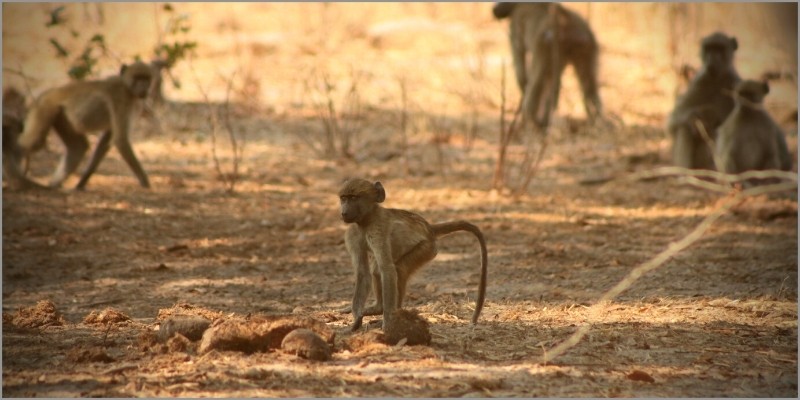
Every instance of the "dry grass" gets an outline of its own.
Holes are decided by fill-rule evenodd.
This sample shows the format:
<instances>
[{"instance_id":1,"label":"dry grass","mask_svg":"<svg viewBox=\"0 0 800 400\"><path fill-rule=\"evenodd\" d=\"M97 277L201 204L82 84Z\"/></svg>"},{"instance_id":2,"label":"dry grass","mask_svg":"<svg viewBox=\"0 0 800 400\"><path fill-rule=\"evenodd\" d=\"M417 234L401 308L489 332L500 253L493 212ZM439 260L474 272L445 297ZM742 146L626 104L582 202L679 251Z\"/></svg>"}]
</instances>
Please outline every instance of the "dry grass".
<instances>
[{"instance_id":1,"label":"dry grass","mask_svg":"<svg viewBox=\"0 0 800 400\"><path fill-rule=\"evenodd\" d=\"M695 32L687 27L670 54L666 6L651 4L568 4L591 20L602 46L601 91L607 110L623 123L613 129L591 130L585 126L575 79L568 71L548 150L528 191L515 199L490 187L497 148L501 66L508 53L504 23L491 20L488 4L389 3L379 4L177 4L177 12L191 12L193 36L200 46L193 64L213 106L225 101L229 82L219 77L242 77L231 91L231 128L247 137L234 194L220 185L213 158L208 109L185 64L177 66L185 87L164 91L172 102L158 110L163 133L156 135L150 121L136 120L133 144L154 188L142 191L117 153L112 150L84 192L3 192L3 395L17 397L208 397L401 397L590 397L613 396L662 397L797 397L797 195L791 192L750 197L733 205L693 245L674 255L610 301L595 302L629 273L687 235L726 201L725 196L669 177L638 179L667 164L668 142L662 128L678 83L672 63L696 63ZM380 178L387 190L387 206L417 210L430 220L469 219L486 233L489 250L489 282L486 305L478 325L469 325L479 274L478 247L468 235L443 238L438 259L411 280L405 306L416 309L430 326L431 346L389 346L366 337L360 347L349 346L351 316L337 312L352 298L352 273L344 248L335 192L343 177ZM179 340L161 346L153 343L156 324L177 313L238 321L257 315L309 317L322 322L336 335L331 361L315 362L274 350L250 354L214 350L201 355L194 344ZM315 101L306 90L313 68L324 72L343 94L352 86L354 64L358 66L359 133L354 158L321 158L301 137L325 133ZM4 65L31 75L34 92L63 80L63 67L45 51L48 31L41 29L49 4L4 4ZM740 48L736 64L746 78L788 64L771 33L760 26L758 5L695 6L709 30L737 25ZM155 39L152 4L105 4L107 43L123 57L146 53ZM790 149L796 154L796 121L785 120L797 108L795 84L777 81L765 105L789 133ZM62 150L53 136L46 150L32 157L31 174L41 179L52 171ZM52 302L46 311L64 324L15 325L15 317L44 299ZM583 326L590 327L581 341L550 363L541 362L548 352ZM131 319L122 324L85 324L84 317L111 309ZM70 16L92 28L78 4ZM21 82L18 74L4 70L4 84ZM509 105L519 95L509 87Z\"/></svg>"}]
</instances>

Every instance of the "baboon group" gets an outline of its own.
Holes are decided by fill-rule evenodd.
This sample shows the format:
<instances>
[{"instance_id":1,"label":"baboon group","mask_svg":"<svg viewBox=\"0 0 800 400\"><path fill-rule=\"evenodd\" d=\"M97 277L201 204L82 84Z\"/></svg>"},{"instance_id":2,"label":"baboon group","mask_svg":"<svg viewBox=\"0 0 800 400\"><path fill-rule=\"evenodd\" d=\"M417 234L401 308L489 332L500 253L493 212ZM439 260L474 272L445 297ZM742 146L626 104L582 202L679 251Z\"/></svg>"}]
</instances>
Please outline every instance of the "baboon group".
<instances>
[{"instance_id":1,"label":"baboon group","mask_svg":"<svg viewBox=\"0 0 800 400\"><path fill-rule=\"evenodd\" d=\"M688 89L677 101L668 119L667 130L672 141L672 160L676 166L694 169L714 169L735 175L750 170L791 169L793 163L787 147L784 134L763 107L763 98L769 91L768 82L742 81L734 67L733 58L738 46L736 38L717 32L702 39L700 49L702 68L690 83ZM557 105L560 87L560 78L566 65L572 65L580 83L587 117L594 121L602 112L602 104L598 92L598 44L588 23L577 14L556 3L523 3L502 2L494 4L493 15L498 19L509 18L509 35L517 81L523 95L522 106L524 117L541 129L548 126L551 113Z\"/></svg>"},{"instance_id":2,"label":"baboon group","mask_svg":"<svg viewBox=\"0 0 800 400\"><path fill-rule=\"evenodd\" d=\"M45 91L26 108L24 96L12 89L3 90L3 172L10 188L46 188L27 177L23 163L28 155L42 148L52 127L66 148L49 184L51 188L59 187L77 168L89 149L88 133L99 132L100 136L75 189L83 189L112 145L116 148L143 188L150 188L150 183L130 144L129 133L134 104L147 96L160 77L151 66L138 61L121 67L119 74L102 80L71 83ZM699 48L702 66L670 113L666 129L672 141L672 158L675 165L693 169L713 169L734 174L750 170L791 169L793 164L783 133L764 108L763 101L769 90L769 83L741 79L734 66L734 53L739 48L736 38L717 32L703 38ZM481 270L477 303L471 322L477 323L485 299L488 257L484 235L478 227L466 221L431 224L418 215L407 211L381 207L386 195L380 182L353 179L345 182L338 193L342 220L350 225L345 236L345 244L356 273L356 283L352 302L353 330L360 328L364 316L382 315L386 325L394 311L401 308L409 277L437 255L436 239L459 230L469 232L478 239L481 255ZM522 95L522 117L540 129L546 128L558 103L561 76L568 65L573 67L579 82L587 118L593 122L603 115L598 80L599 45L588 22L576 13L555 3L501 3L494 4L492 12L496 19L509 19L509 37L517 83ZM374 293L377 303L367 308L366 302L370 292Z\"/></svg>"},{"instance_id":3,"label":"baboon group","mask_svg":"<svg viewBox=\"0 0 800 400\"><path fill-rule=\"evenodd\" d=\"M739 48L736 38L717 32L702 39L700 52L702 67L690 84L687 90L678 100L668 120L667 129L673 142L672 157L676 166L694 169L715 169L732 175L751 170L790 170L793 164L789 153L784 134L764 108L763 101L769 90L769 83L741 79L734 66L734 53Z\"/></svg>"}]
</instances>

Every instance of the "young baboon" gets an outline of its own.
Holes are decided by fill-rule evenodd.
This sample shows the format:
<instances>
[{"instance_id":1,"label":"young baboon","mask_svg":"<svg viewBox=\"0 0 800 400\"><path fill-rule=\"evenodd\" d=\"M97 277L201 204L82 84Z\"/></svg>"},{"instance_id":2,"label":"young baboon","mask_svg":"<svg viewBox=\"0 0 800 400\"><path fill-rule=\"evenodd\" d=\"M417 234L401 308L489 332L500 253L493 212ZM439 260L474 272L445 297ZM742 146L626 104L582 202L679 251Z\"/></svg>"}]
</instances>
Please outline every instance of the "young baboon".
<instances>
[{"instance_id":1,"label":"young baboon","mask_svg":"<svg viewBox=\"0 0 800 400\"><path fill-rule=\"evenodd\" d=\"M392 313L401 308L408 280L412 274L436 256L437 252L436 239L453 232L466 231L475 235L479 242L481 251L481 272L477 302L472 318L472 324L476 323L482 309L485 297L488 259L484 236L478 227L465 221L455 221L436 224L430 224L420 215L405 210L384 208L379 204L385 200L385 191L380 182L371 183L362 179L353 179L345 182L339 192L342 220L350 225L345 236L346 246L356 272L356 285L352 305L353 321L352 330L356 330L361 326L364 315L383 315L384 329L388 326ZM372 278L372 288L376 297L376 304L365 310L365 305L370 289L370 274Z\"/></svg>"},{"instance_id":2,"label":"young baboon","mask_svg":"<svg viewBox=\"0 0 800 400\"><path fill-rule=\"evenodd\" d=\"M673 142L672 155L674 164L681 167L696 169L714 169L713 150L696 126L696 121L700 120L711 141L715 139L717 129L734 107L734 103L731 93L740 78L733 65L734 53L738 47L737 39L718 32L701 39L701 51L702 67L690 83L686 93L679 97L667 123L667 129Z\"/></svg>"},{"instance_id":3,"label":"young baboon","mask_svg":"<svg viewBox=\"0 0 800 400\"><path fill-rule=\"evenodd\" d=\"M88 164L75 188L83 189L112 143L137 177L142 187L149 188L148 178L132 150L128 137L131 113L135 100L144 98L148 93L152 79L152 70L150 66L141 62L136 62L130 65L123 65L119 75L96 81L75 82L46 91L34 102L25 120L24 129L12 151L7 153L12 155L11 163L3 166L11 169L10 174L24 176L19 170L19 160L42 146L52 126L66 147L66 152L52 178L50 187L59 187L76 168L90 146L85 134L101 130L101 136Z\"/></svg>"},{"instance_id":4,"label":"young baboon","mask_svg":"<svg viewBox=\"0 0 800 400\"><path fill-rule=\"evenodd\" d=\"M602 103L600 98L597 78L598 68L599 46L589 25L580 15L558 4L550 3L496 3L492 11L497 19L510 18L510 40L515 71L519 88L523 95L523 110L526 118L532 119L538 128L548 127L551 113L557 108L560 90L560 80L567 65L572 65L578 78L583 96L584 107L588 118L594 121L602 112ZM555 7L555 19L558 30L553 29L554 18L550 14L550 7Z\"/></svg>"},{"instance_id":5,"label":"young baboon","mask_svg":"<svg viewBox=\"0 0 800 400\"><path fill-rule=\"evenodd\" d=\"M750 80L744 80L735 87L735 107L731 113L718 128L718 137L716 145L716 158L719 163L718 170L727 173L736 174L751 170L763 170L778 169L786 171L791 170L793 163L786 144L784 133L764 108L763 99L769 92L769 83Z\"/></svg>"}]
</instances>

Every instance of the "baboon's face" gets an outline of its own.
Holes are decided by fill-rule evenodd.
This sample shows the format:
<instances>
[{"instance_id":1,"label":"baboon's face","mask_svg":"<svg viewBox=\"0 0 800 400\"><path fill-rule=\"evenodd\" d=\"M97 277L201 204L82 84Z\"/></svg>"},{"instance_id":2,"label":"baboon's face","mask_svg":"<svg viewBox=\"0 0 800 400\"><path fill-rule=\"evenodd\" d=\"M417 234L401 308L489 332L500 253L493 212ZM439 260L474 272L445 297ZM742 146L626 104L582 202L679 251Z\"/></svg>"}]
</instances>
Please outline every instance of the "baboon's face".
<instances>
[{"instance_id":1,"label":"baboon's face","mask_svg":"<svg viewBox=\"0 0 800 400\"><path fill-rule=\"evenodd\" d=\"M374 184L362 179L356 179L347 181L339 192L341 217L345 223L363 223L365 218L373 213L378 203L382 202L385 198L385 192L380 182Z\"/></svg>"},{"instance_id":2,"label":"baboon's face","mask_svg":"<svg viewBox=\"0 0 800 400\"><path fill-rule=\"evenodd\" d=\"M356 223L360 222L367 210L370 208L368 200L364 196L346 195L342 195L340 198L340 204L342 220L346 223Z\"/></svg>"},{"instance_id":3,"label":"baboon's face","mask_svg":"<svg viewBox=\"0 0 800 400\"><path fill-rule=\"evenodd\" d=\"M136 62L128 66L123 65L121 72L122 79L130 89L134 96L138 98L144 98L148 95L152 81L152 70L150 66L141 62Z\"/></svg>"},{"instance_id":4,"label":"baboon's face","mask_svg":"<svg viewBox=\"0 0 800 400\"><path fill-rule=\"evenodd\" d=\"M703 39L701 47L701 55L703 63L707 70L713 74L720 73L727 69L732 65L734 52L738 48L738 44L735 38L727 36L721 33L715 33Z\"/></svg>"}]
</instances>

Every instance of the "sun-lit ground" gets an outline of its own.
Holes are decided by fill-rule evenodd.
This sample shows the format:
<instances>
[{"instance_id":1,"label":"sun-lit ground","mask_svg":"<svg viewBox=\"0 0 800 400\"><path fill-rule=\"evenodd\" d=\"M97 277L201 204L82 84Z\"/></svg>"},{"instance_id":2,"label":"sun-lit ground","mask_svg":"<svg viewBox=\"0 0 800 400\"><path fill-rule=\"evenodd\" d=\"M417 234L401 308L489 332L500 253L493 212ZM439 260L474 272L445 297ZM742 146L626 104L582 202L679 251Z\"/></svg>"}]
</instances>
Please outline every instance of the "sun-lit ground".
<instances>
[{"instance_id":1,"label":"sun-lit ground","mask_svg":"<svg viewBox=\"0 0 800 400\"><path fill-rule=\"evenodd\" d=\"M797 197L793 192L748 198L717 222L699 242L676 256L611 302L596 305L594 301L632 270L684 236L719 205L725 196L667 179L583 184L592 178L615 177L668 165L669 142L662 126L681 84L675 71L684 62L698 68L697 40L716 29L738 36L737 67L743 78L759 78L764 71L796 72L796 39L784 36L772 14L759 5L575 3L567 5L589 19L601 45L601 94L611 127L586 125L577 84L570 69L563 78L563 94L542 166L526 194L517 198L490 189L497 149L503 64L507 78L507 108L519 99L510 67L505 21L492 20L489 3L203 4L177 3L175 13L188 13L192 25L188 38L198 42L196 56L175 66L182 88L164 87L169 103L155 109L156 118L137 118L132 142L154 188L144 191L113 149L83 192L3 192L3 394L7 396L286 397L290 396L555 397L793 397L797 394ZM481 227L487 237L490 263L486 306L477 325L469 325L478 281L478 246L468 234L442 238L439 258L411 280L405 305L418 310L431 325L432 346L380 346L347 351L351 316L338 312L351 300L353 281L334 193L347 175L381 180L387 189L387 206L416 210L432 221L467 219ZM114 56L100 61L101 76L118 71L118 59L148 58L165 15L155 4L102 4L104 23L99 25L97 5L69 4L66 15L81 37L71 40L67 29L43 27L54 4L3 4L3 82L35 93L65 81L66 63L55 59L47 40L53 35L77 47L93 33L102 31ZM177 351L155 352L142 347L142 334L157 327L159 311L179 303L227 317L255 314L312 316L337 331L332 362L310 362L279 352L257 353ZM222 102L231 83L232 127L246 140L235 193L228 193L214 166L211 120L200 89ZM322 157L323 127L319 105L325 103L324 76L335 84L331 97L337 107L361 110L344 119L353 128L353 158ZM766 106L785 131L796 159L796 83L773 81ZM19 310L42 300L52 300L66 324L32 329L12 324ZM42 181L52 172L62 148L53 136L45 150L33 156L30 175ZM540 362L543 354L587 322L592 329L576 347L547 365ZM83 318L110 307L133 318L123 324L89 325ZM229 172L233 161L223 131L215 147L223 170ZM101 351L111 360L78 358L83 350Z\"/></svg>"}]
</instances>

